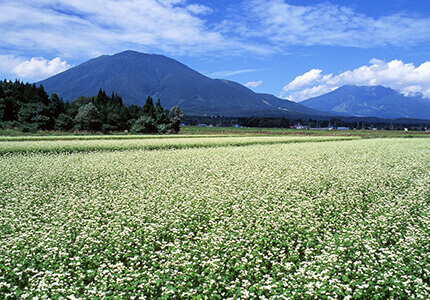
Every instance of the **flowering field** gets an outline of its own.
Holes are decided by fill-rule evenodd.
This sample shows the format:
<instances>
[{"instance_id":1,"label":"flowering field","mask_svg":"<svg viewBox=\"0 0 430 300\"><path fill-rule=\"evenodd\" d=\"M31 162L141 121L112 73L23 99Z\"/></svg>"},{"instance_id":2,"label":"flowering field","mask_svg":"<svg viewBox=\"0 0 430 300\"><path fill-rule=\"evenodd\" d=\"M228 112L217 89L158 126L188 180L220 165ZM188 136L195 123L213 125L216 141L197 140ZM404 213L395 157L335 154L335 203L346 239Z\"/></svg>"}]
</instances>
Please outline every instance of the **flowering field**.
<instances>
[{"instance_id":1,"label":"flowering field","mask_svg":"<svg viewBox=\"0 0 430 300\"><path fill-rule=\"evenodd\" d=\"M187 298L201 299L252 298L300 299L373 298L430 298L430 139L375 139L318 142L253 144L241 147L213 147L150 151L134 149L118 151L39 153L7 153L0 157L0 299L121 298L164 299Z\"/></svg>"},{"instance_id":2,"label":"flowering field","mask_svg":"<svg viewBox=\"0 0 430 300\"><path fill-rule=\"evenodd\" d=\"M15 153L47 153L104 151L125 150L139 149L152 150L208 147L231 146L241 146L259 144L293 143L306 142L317 142L359 139L355 137L329 136L330 137L318 136L297 137L291 136L168 136L153 136L149 135L145 136L135 136L131 135L116 139L112 139L109 135L102 138L104 136L97 136L79 137L75 139L73 136L65 137L57 137L45 139L45 137L17 137L0 139L0 155Z\"/></svg>"}]
</instances>

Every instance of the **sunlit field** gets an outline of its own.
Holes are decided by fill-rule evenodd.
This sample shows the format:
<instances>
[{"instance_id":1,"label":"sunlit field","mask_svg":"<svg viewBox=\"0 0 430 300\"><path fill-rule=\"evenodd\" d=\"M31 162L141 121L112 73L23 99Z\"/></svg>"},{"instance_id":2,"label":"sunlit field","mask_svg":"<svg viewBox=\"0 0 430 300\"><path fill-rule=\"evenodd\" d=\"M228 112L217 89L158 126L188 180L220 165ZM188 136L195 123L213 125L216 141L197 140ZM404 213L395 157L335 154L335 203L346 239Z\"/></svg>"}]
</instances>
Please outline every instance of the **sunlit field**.
<instances>
[{"instance_id":1,"label":"sunlit field","mask_svg":"<svg viewBox=\"0 0 430 300\"><path fill-rule=\"evenodd\" d=\"M430 139L359 139L344 140L328 137L197 137L190 139L95 140L87 141L4 141L0 143L0 299L208 299L368 299L428 299L430 295Z\"/></svg>"},{"instance_id":2,"label":"sunlit field","mask_svg":"<svg viewBox=\"0 0 430 300\"><path fill-rule=\"evenodd\" d=\"M14 153L29 153L33 152L46 153L106 151L142 149L149 150L159 150L188 148L211 147L241 146L259 144L295 143L333 141L357 139L359 137L317 136L298 137L290 136L177 136L126 136L120 139L113 139L108 136L91 136L84 138L80 137L76 139L72 136L67 137L57 137L53 138L29 137L8 138L3 141L0 140L0 155Z\"/></svg>"}]
</instances>

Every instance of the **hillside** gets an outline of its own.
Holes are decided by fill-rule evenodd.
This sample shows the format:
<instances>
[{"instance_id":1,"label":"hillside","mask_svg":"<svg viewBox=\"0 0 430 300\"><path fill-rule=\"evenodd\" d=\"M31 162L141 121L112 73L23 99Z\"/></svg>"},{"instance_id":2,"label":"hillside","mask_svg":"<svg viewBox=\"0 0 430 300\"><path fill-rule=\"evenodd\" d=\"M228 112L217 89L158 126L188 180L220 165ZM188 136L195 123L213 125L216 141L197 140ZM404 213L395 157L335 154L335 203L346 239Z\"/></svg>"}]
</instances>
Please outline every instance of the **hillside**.
<instances>
[{"instance_id":1,"label":"hillside","mask_svg":"<svg viewBox=\"0 0 430 300\"><path fill-rule=\"evenodd\" d=\"M300 104L304 105L312 109L318 110L334 114L340 114L346 116L387 118L392 119L401 118L430 119L430 100L418 96L412 97L405 96L389 88L378 86L363 86L345 85L329 93L300 102Z\"/></svg>"},{"instance_id":2,"label":"hillside","mask_svg":"<svg viewBox=\"0 0 430 300\"><path fill-rule=\"evenodd\" d=\"M135 104L142 105L148 96L161 100L161 104L168 109L177 104L187 115L261 116L309 117L318 116L327 116L328 114L314 110L291 101L280 99L272 95L258 94L238 83L226 80L212 79L205 76L177 61L161 55L146 54L133 51L126 51L111 56L105 55L95 58L54 76L37 83L42 84L48 93L56 92L65 100L71 101L80 96L91 96L97 94L100 88L105 90L108 94L113 91L121 95L126 105Z\"/></svg>"}]
</instances>

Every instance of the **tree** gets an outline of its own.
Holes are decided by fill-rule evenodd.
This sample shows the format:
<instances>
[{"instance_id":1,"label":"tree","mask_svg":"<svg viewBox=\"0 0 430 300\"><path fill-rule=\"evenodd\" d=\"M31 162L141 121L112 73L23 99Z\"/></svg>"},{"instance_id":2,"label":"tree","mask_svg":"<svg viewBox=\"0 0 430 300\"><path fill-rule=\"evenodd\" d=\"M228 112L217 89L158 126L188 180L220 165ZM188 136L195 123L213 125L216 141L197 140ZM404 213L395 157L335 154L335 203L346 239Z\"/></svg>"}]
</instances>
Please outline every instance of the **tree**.
<instances>
[{"instance_id":1,"label":"tree","mask_svg":"<svg viewBox=\"0 0 430 300\"><path fill-rule=\"evenodd\" d=\"M47 106L45 115L49 118L49 121L46 129L50 130L54 129L56 122L56 120L60 114L64 112L64 102L60 99L56 93L53 93L49 99L49 102Z\"/></svg>"},{"instance_id":2,"label":"tree","mask_svg":"<svg viewBox=\"0 0 430 300\"><path fill-rule=\"evenodd\" d=\"M91 102L83 106L78 109L78 112L75 118L76 123L80 126L81 129L92 131L96 131L101 129L100 115L98 110L95 105Z\"/></svg>"},{"instance_id":3,"label":"tree","mask_svg":"<svg viewBox=\"0 0 430 300\"><path fill-rule=\"evenodd\" d=\"M136 120L142 116L143 115L143 111L142 107L138 106L134 104L133 104L129 106L128 111L130 119L132 119Z\"/></svg>"},{"instance_id":4,"label":"tree","mask_svg":"<svg viewBox=\"0 0 430 300\"><path fill-rule=\"evenodd\" d=\"M144 115L135 121L135 122L130 129L132 133L158 133L156 121L151 117L147 115Z\"/></svg>"},{"instance_id":5,"label":"tree","mask_svg":"<svg viewBox=\"0 0 430 300\"><path fill-rule=\"evenodd\" d=\"M105 91L101 89L100 89L97 96L94 97L94 103L99 110L101 106L108 103L110 100Z\"/></svg>"},{"instance_id":6,"label":"tree","mask_svg":"<svg viewBox=\"0 0 430 300\"><path fill-rule=\"evenodd\" d=\"M173 132L178 133L180 129L180 124L183 119L185 119L185 117L183 113L179 108L178 106L173 106L169 112L168 115L168 117L171 123L171 125Z\"/></svg>"},{"instance_id":7,"label":"tree","mask_svg":"<svg viewBox=\"0 0 430 300\"><path fill-rule=\"evenodd\" d=\"M2 86L0 84L0 123L2 122L4 114L6 104L5 106L5 96L4 91Z\"/></svg>"},{"instance_id":8,"label":"tree","mask_svg":"<svg viewBox=\"0 0 430 300\"><path fill-rule=\"evenodd\" d=\"M57 129L64 131L69 131L73 129L76 124L73 118L67 114L61 113L56 120L56 125Z\"/></svg>"},{"instance_id":9,"label":"tree","mask_svg":"<svg viewBox=\"0 0 430 300\"><path fill-rule=\"evenodd\" d=\"M47 108L43 103L39 102L29 103L22 105L18 113L18 120L21 125L21 131L30 131L34 132L40 129L44 130L49 129L50 118L47 115Z\"/></svg>"},{"instance_id":10,"label":"tree","mask_svg":"<svg viewBox=\"0 0 430 300\"><path fill-rule=\"evenodd\" d=\"M171 127L169 118L167 117L165 109L161 106L161 102L160 99L158 99L155 106L154 113L155 117L155 121L157 125L158 133L163 133L167 132L170 128Z\"/></svg>"},{"instance_id":11,"label":"tree","mask_svg":"<svg viewBox=\"0 0 430 300\"><path fill-rule=\"evenodd\" d=\"M146 115L147 115L155 119L155 108L153 103L153 99L149 96L148 96L146 101L143 107L143 114Z\"/></svg>"}]
</instances>

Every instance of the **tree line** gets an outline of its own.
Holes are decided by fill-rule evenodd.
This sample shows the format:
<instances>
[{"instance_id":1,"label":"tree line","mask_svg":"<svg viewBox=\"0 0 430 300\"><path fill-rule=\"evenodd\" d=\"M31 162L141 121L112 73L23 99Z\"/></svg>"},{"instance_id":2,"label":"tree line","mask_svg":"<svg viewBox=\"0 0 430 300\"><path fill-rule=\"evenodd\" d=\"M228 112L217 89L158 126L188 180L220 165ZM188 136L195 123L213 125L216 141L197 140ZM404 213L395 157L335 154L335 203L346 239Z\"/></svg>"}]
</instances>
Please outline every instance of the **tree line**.
<instances>
[{"instance_id":1,"label":"tree line","mask_svg":"<svg viewBox=\"0 0 430 300\"><path fill-rule=\"evenodd\" d=\"M63 102L55 92L49 97L42 85L38 87L34 84L26 83L17 80L14 82L5 80L0 82L0 128L17 128L24 132L35 132L41 130L80 131L105 132L129 131L133 133L154 133L179 132L179 125L184 116L181 110L176 106L172 107L168 112L162 107L159 98L154 105L153 99L149 96L143 106L134 105L126 106L119 94L113 93L109 96L101 88L96 96L90 97L79 97L71 102Z\"/></svg>"}]
</instances>

